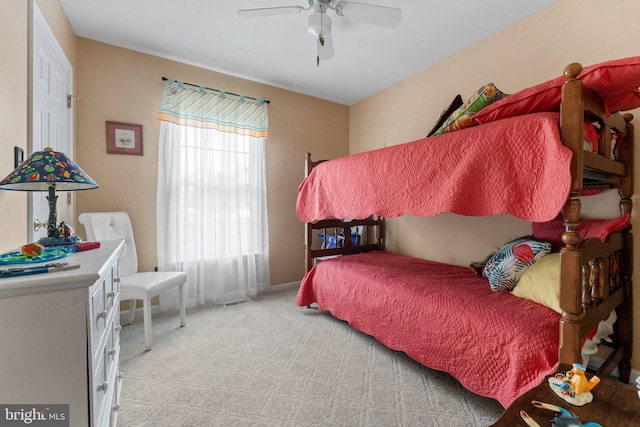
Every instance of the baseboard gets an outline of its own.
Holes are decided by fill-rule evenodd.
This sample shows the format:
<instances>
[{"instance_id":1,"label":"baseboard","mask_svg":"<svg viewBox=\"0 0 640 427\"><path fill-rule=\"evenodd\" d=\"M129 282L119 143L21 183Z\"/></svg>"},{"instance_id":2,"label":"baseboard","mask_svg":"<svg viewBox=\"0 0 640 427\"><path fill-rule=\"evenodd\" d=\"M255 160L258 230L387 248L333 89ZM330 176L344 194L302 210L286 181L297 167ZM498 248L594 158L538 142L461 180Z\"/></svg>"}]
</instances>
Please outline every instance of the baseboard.
<instances>
[{"instance_id":1,"label":"baseboard","mask_svg":"<svg viewBox=\"0 0 640 427\"><path fill-rule=\"evenodd\" d=\"M298 281L297 282L293 282L275 285L272 285L266 288L259 293L270 293L283 291L293 289L299 288L299 287L301 283L302 282Z\"/></svg>"},{"instance_id":2,"label":"baseboard","mask_svg":"<svg viewBox=\"0 0 640 427\"><path fill-rule=\"evenodd\" d=\"M129 309L125 310L121 309L120 314L120 324L124 326L124 325L128 325L129 317ZM134 322L137 321L142 321L143 317L143 307L139 307L135 309L136 313ZM152 316L156 315L160 313L160 305L152 305L151 312Z\"/></svg>"},{"instance_id":3,"label":"baseboard","mask_svg":"<svg viewBox=\"0 0 640 427\"><path fill-rule=\"evenodd\" d=\"M298 289L301 283L302 282L298 281L297 282L293 282L275 285L271 285L260 292L260 294L273 293L279 292L292 289ZM128 323L129 310L120 309L120 316L121 324L124 325ZM160 307L157 305L152 305L152 316L160 312ZM140 313L136 313L136 318L141 317L142 315L142 307L136 309L136 311L140 311Z\"/></svg>"}]
</instances>

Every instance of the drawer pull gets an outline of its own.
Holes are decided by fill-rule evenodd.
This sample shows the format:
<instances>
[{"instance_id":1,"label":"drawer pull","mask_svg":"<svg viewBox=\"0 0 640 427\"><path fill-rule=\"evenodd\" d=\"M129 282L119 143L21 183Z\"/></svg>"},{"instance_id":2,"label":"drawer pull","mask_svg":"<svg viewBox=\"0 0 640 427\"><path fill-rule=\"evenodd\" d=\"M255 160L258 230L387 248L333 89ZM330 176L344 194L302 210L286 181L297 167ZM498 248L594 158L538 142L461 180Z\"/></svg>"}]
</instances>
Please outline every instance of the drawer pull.
<instances>
[{"instance_id":1,"label":"drawer pull","mask_svg":"<svg viewBox=\"0 0 640 427\"><path fill-rule=\"evenodd\" d=\"M120 410L120 405L118 404L112 406L112 411L117 412Z\"/></svg>"},{"instance_id":2,"label":"drawer pull","mask_svg":"<svg viewBox=\"0 0 640 427\"><path fill-rule=\"evenodd\" d=\"M108 312L105 310L104 310L98 314L98 319L105 318L107 317Z\"/></svg>"},{"instance_id":3,"label":"drawer pull","mask_svg":"<svg viewBox=\"0 0 640 427\"><path fill-rule=\"evenodd\" d=\"M120 332L122 328L123 327L119 324L115 326L115 331Z\"/></svg>"},{"instance_id":4,"label":"drawer pull","mask_svg":"<svg viewBox=\"0 0 640 427\"><path fill-rule=\"evenodd\" d=\"M111 356L115 355L117 350L115 347L113 348L108 351L108 355Z\"/></svg>"},{"instance_id":5,"label":"drawer pull","mask_svg":"<svg viewBox=\"0 0 640 427\"><path fill-rule=\"evenodd\" d=\"M123 372L119 372L117 376L118 379L122 379L123 377Z\"/></svg>"},{"instance_id":6,"label":"drawer pull","mask_svg":"<svg viewBox=\"0 0 640 427\"><path fill-rule=\"evenodd\" d=\"M106 391L108 388L108 382L104 382L97 387L98 391L101 391L106 392Z\"/></svg>"},{"instance_id":7,"label":"drawer pull","mask_svg":"<svg viewBox=\"0 0 640 427\"><path fill-rule=\"evenodd\" d=\"M109 292L107 295L108 298L113 298L116 294L116 293L112 291L113 292Z\"/></svg>"},{"instance_id":8,"label":"drawer pull","mask_svg":"<svg viewBox=\"0 0 640 427\"><path fill-rule=\"evenodd\" d=\"M113 279L114 283L120 283L121 279L118 277Z\"/></svg>"}]
</instances>

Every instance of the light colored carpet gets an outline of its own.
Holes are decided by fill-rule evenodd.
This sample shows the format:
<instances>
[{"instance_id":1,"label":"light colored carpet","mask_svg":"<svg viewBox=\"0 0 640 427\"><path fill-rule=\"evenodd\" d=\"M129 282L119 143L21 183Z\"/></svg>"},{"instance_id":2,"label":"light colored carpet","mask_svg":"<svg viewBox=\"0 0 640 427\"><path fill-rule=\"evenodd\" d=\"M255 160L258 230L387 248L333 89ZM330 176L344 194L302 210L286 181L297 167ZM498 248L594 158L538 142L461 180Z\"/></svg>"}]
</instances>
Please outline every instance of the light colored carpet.
<instances>
[{"instance_id":1,"label":"light colored carpet","mask_svg":"<svg viewBox=\"0 0 640 427\"><path fill-rule=\"evenodd\" d=\"M497 401L471 394L448 374L426 368L411 360L403 353L391 350L327 313L295 306L295 289L258 296L251 302L230 307L219 305L188 310L186 327L180 329L178 313L156 315L153 319L154 340L152 351L143 352L143 326L141 318L122 330L121 368L124 374L119 426L343 426L489 426L504 412Z\"/></svg>"}]
</instances>

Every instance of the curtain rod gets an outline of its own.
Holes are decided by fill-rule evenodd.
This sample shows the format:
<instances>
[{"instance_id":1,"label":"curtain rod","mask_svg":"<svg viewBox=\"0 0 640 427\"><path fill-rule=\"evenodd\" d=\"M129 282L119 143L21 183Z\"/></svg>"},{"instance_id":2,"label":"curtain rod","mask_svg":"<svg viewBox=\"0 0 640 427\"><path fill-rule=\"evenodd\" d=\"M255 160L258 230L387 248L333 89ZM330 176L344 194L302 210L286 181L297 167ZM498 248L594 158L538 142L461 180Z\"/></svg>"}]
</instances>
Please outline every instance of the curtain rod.
<instances>
[{"instance_id":1,"label":"curtain rod","mask_svg":"<svg viewBox=\"0 0 640 427\"><path fill-rule=\"evenodd\" d=\"M234 96L242 97L258 101L259 99L248 96L244 96L230 92L222 91L214 88L204 87L205 89L222 93L228 94ZM195 87L203 87L203 86L185 82L182 82L183 84ZM162 79L164 81L170 80L167 77L163 76ZM268 100L261 100L267 104L271 102Z\"/></svg>"}]
</instances>

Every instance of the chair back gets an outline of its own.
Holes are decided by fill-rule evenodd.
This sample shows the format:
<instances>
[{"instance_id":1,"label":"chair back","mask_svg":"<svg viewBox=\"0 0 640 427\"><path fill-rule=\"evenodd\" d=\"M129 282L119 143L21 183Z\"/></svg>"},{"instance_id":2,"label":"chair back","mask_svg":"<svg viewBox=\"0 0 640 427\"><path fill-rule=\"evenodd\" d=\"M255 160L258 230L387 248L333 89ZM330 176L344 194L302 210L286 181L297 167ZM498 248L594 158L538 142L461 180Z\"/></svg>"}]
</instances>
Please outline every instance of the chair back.
<instances>
[{"instance_id":1,"label":"chair back","mask_svg":"<svg viewBox=\"0 0 640 427\"><path fill-rule=\"evenodd\" d=\"M137 255L132 227L129 216L126 212L96 212L92 213L81 213L78 218L80 223L85 227L86 234L89 241L115 240L125 240L124 249L119 261L119 271L121 276L126 276L137 272L138 268Z\"/></svg>"}]
</instances>

